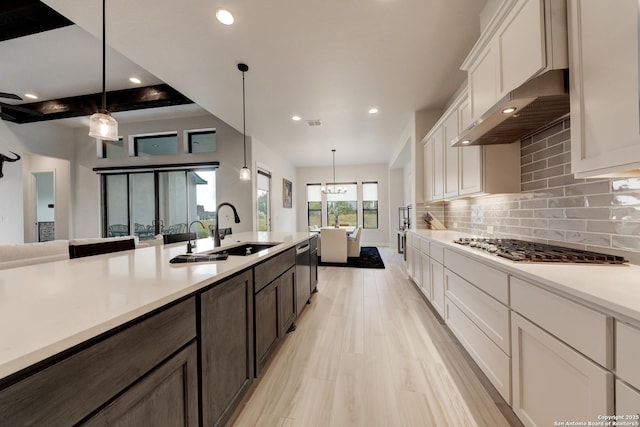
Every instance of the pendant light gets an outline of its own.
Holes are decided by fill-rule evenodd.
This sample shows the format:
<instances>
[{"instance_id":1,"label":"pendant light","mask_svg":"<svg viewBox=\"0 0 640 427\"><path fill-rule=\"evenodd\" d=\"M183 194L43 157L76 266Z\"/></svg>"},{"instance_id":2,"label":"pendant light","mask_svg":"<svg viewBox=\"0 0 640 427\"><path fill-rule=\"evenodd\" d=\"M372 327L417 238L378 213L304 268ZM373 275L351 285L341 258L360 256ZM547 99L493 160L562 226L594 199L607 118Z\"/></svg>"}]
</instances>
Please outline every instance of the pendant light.
<instances>
[{"instance_id":1,"label":"pendant light","mask_svg":"<svg viewBox=\"0 0 640 427\"><path fill-rule=\"evenodd\" d=\"M102 109L98 112L94 113L90 118L90 123L89 136L103 140L110 141L118 141L118 123L110 114L106 108L106 0L102 0L102 5Z\"/></svg>"},{"instance_id":2,"label":"pendant light","mask_svg":"<svg viewBox=\"0 0 640 427\"><path fill-rule=\"evenodd\" d=\"M333 164L333 186L326 186L321 187L321 192L325 194L344 194L347 192L347 188L345 187L336 186L335 181L336 183L335 174L335 154L336 150L332 148Z\"/></svg>"},{"instance_id":3,"label":"pendant light","mask_svg":"<svg viewBox=\"0 0 640 427\"><path fill-rule=\"evenodd\" d=\"M245 181L249 181L251 178L251 174L250 170L247 166L246 157L246 126L245 103L245 78L244 74L249 68L246 64L242 63L238 63L237 67L242 73L242 90L243 98L242 102L243 112L243 145L244 161L242 169L240 171L240 180Z\"/></svg>"}]
</instances>

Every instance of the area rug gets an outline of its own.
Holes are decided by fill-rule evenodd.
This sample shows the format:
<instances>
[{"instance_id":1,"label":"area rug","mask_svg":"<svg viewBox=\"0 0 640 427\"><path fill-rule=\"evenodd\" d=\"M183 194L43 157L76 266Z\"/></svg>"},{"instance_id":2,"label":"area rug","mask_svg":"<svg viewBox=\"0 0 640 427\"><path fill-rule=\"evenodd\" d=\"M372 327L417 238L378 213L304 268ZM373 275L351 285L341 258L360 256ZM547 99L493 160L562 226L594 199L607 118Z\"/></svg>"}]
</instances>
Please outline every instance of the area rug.
<instances>
[{"instance_id":1,"label":"area rug","mask_svg":"<svg viewBox=\"0 0 640 427\"><path fill-rule=\"evenodd\" d=\"M360 257L351 257L347 258L347 263L322 262L321 256L319 259L319 265L322 266L348 267L363 268L384 269L385 266L378 250L376 247L361 247Z\"/></svg>"}]
</instances>

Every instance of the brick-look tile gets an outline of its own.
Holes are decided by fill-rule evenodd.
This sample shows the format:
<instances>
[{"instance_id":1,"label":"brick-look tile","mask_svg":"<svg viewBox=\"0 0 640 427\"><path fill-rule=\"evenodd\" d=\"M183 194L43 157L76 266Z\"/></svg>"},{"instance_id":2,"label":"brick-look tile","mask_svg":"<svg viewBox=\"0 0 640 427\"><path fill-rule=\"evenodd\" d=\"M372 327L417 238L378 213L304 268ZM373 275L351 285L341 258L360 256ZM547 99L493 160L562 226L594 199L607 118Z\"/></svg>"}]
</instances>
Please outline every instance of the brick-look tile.
<instances>
[{"instance_id":1,"label":"brick-look tile","mask_svg":"<svg viewBox=\"0 0 640 427\"><path fill-rule=\"evenodd\" d=\"M590 250L597 250L624 256L633 262L640 263L640 178L610 179L575 179L571 171L570 119L566 118L521 141L521 193L517 194L489 196L476 199L462 199L428 208L450 227L457 223L457 230L481 236L487 236L487 226L494 226L494 236L525 239Z\"/></svg>"}]
</instances>

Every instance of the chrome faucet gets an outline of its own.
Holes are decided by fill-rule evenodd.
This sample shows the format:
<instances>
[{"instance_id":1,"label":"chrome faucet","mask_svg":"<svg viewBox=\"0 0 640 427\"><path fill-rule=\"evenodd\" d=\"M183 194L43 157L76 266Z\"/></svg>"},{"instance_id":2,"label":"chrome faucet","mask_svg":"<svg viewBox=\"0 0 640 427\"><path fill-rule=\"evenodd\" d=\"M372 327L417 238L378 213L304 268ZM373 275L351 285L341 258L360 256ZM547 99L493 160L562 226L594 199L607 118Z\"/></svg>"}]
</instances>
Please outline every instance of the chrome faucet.
<instances>
[{"instance_id":1,"label":"chrome faucet","mask_svg":"<svg viewBox=\"0 0 640 427\"><path fill-rule=\"evenodd\" d=\"M198 220L195 220L190 223L188 228L189 238L187 245L187 249L186 253L191 255L193 247L196 247L196 244L195 239L193 243L191 241L191 227L194 223L198 223L206 230L205 226L202 222Z\"/></svg>"},{"instance_id":2,"label":"chrome faucet","mask_svg":"<svg viewBox=\"0 0 640 427\"><path fill-rule=\"evenodd\" d=\"M224 206L229 206L233 210L234 216L234 223L240 223L240 219L237 212L236 207L231 204L227 202L223 202L218 205L215 214L216 218L215 227L213 231L214 247L218 247L221 245L221 241L219 229L219 212L220 208Z\"/></svg>"}]
</instances>

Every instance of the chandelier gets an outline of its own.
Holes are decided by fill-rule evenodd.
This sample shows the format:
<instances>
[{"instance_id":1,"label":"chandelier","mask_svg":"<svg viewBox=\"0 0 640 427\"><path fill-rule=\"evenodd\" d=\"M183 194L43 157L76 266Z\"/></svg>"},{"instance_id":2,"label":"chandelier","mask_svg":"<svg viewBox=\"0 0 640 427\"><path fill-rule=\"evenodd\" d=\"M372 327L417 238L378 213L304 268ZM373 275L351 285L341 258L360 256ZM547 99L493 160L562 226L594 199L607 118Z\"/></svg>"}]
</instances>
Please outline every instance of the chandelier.
<instances>
[{"instance_id":1,"label":"chandelier","mask_svg":"<svg viewBox=\"0 0 640 427\"><path fill-rule=\"evenodd\" d=\"M321 192L324 194L344 194L348 191L346 187L336 186L335 171L335 154L336 150L332 148L333 164L333 185L331 186L327 185L325 188L325 186L321 187Z\"/></svg>"}]
</instances>

